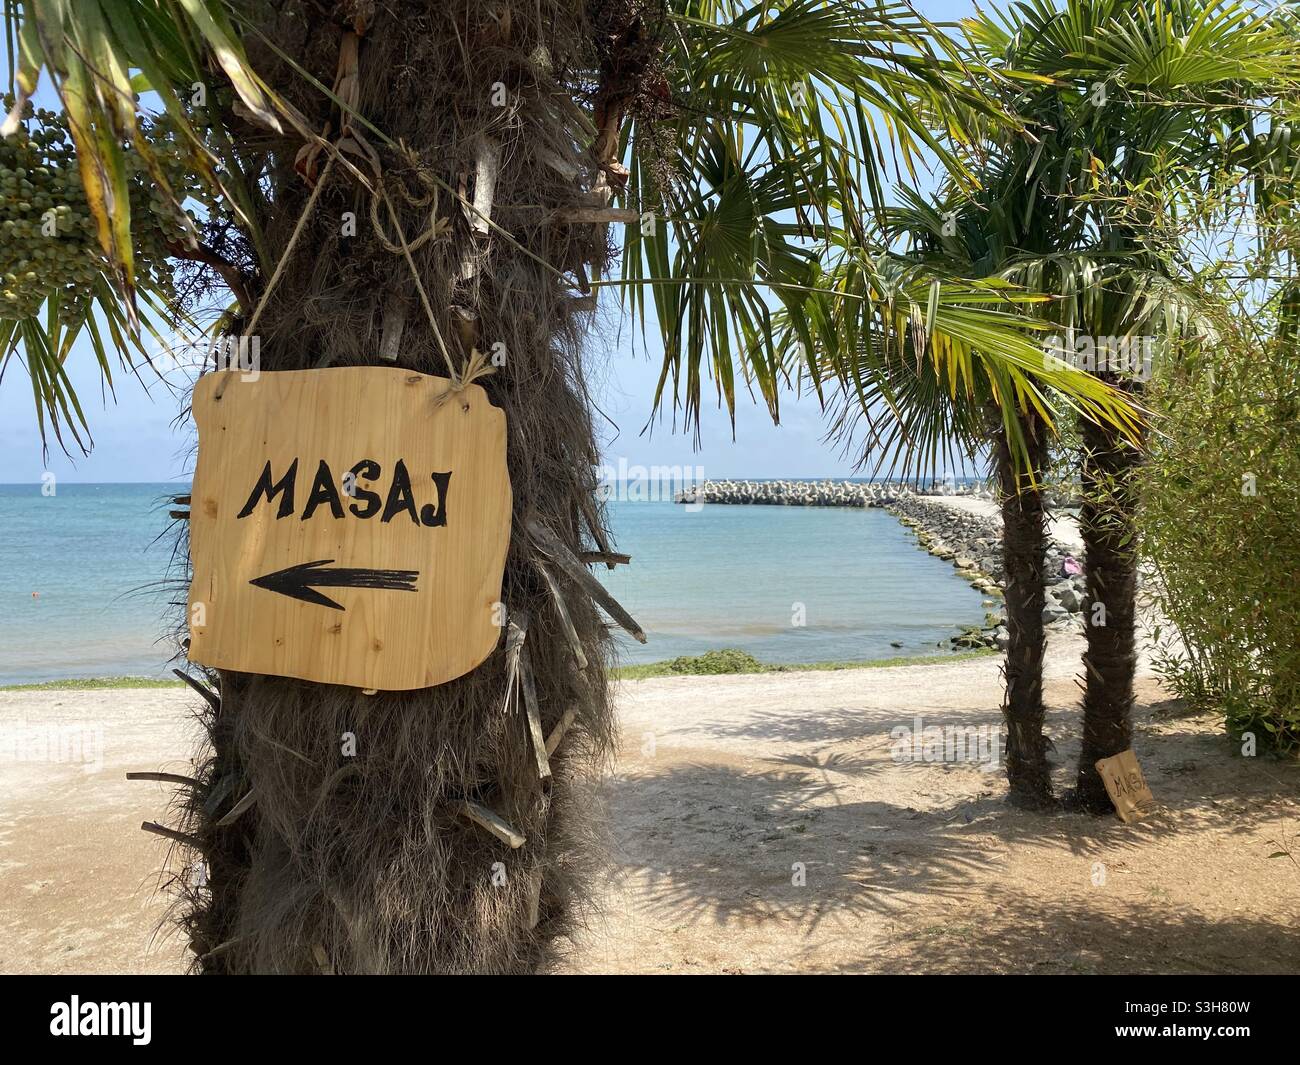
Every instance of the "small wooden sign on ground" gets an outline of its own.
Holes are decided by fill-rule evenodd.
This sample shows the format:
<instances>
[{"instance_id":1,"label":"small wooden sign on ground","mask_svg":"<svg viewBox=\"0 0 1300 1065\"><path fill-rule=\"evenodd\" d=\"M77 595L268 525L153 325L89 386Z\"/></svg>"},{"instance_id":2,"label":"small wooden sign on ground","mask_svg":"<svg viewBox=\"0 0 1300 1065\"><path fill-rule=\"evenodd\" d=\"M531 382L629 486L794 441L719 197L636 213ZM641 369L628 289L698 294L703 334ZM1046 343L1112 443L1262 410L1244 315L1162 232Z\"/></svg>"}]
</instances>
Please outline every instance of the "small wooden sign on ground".
<instances>
[{"instance_id":1,"label":"small wooden sign on ground","mask_svg":"<svg viewBox=\"0 0 1300 1065\"><path fill-rule=\"evenodd\" d=\"M1098 760L1095 765L1120 818L1127 823L1132 823L1146 816L1154 810L1156 804L1132 748L1109 758Z\"/></svg>"}]
</instances>

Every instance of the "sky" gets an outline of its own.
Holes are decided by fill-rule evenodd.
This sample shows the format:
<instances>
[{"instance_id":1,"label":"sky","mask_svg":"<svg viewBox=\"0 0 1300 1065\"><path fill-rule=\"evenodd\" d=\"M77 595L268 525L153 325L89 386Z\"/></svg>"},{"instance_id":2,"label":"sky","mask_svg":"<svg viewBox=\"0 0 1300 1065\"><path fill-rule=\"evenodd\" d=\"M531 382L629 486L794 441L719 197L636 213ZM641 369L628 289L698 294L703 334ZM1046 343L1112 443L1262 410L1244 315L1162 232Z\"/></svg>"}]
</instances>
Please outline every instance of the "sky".
<instances>
[{"instance_id":1,"label":"sky","mask_svg":"<svg viewBox=\"0 0 1300 1065\"><path fill-rule=\"evenodd\" d=\"M853 476L852 463L840 458L839 449L824 443L825 422L815 397L798 400L791 394L783 397L781 426L774 427L765 407L738 391L735 439L726 412L709 401L716 393L706 392L700 448L696 451L692 435L673 429L671 410L651 422L653 396L659 373L659 347L649 356L627 318L620 325L616 302L601 313L602 327L588 348L587 365L594 399L609 421L597 416L604 461L616 468L622 459L629 465L701 467L704 478ZM167 383L179 383L173 373L163 382L145 368L139 380L122 370L114 373L115 395L103 395L92 355L79 344L69 359L69 372L86 412L94 444L90 456L64 456L54 442L43 457L30 388L20 365L12 365L0 383L0 483L37 483L47 471L66 483L187 481L193 435L189 422L177 422L183 401Z\"/></svg>"},{"instance_id":2,"label":"sky","mask_svg":"<svg viewBox=\"0 0 1300 1065\"><path fill-rule=\"evenodd\" d=\"M815 396L782 396L780 426L774 426L764 406L737 387L735 431L707 381L699 446L692 435L673 425L671 406L655 418L652 406L661 349L643 344L630 318L619 314L616 299L603 301L600 330L588 349L587 366L593 396L605 417L597 420L604 461L615 468L624 459L628 466L698 467L697 475L709 478L812 478L853 476L855 463L836 444L825 442L827 422ZM182 399L145 368L139 381L126 372L114 373L114 394L104 393L88 344L78 342L69 358L68 370L87 415L93 446L89 456L63 454L54 442L43 454L30 388L21 365L10 365L0 382L0 483L33 483L48 473L67 483L189 481L193 425L178 420ZM931 0L916 5L931 19L952 19L971 13L973 5L956 0ZM55 106L38 95L38 105Z\"/></svg>"}]
</instances>

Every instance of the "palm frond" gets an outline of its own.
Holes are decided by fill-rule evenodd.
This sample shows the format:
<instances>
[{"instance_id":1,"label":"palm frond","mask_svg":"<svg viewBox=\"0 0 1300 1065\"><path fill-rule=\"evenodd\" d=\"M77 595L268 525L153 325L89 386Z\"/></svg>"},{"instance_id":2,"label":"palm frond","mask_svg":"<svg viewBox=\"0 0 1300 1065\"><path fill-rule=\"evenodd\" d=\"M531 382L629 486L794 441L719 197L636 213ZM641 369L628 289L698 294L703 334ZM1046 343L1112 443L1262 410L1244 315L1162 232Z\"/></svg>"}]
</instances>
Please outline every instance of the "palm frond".
<instances>
[{"instance_id":1,"label":"palm frond","mask_svg":"<svg viewBox=\"0 0 1300 1065\"><path fill-rule=\"evenodd\" d=\"M664 68L671 72L671 118L662 123L632 122L620 148L629 176L623 199L654 219L651 226L629 230L623 249L622 280L630 309L643 329L651 320L663 336L665 357L655 402L679 405L688 426L700 417L704 382L713 379L719 401L733 417L738 380L755 390L777 420L786 361L770 326L776 314L796 323L800 349L810 356L817 346L805 314L838 315L844 303L807 303L830 261L850 245L867 245L885 208L885 179L889 166L915 175L927 156L964 176L970 169L954 145L974 146L980 134L975 121L1012 121L996 98L978 86L998 76L977 77L967 55L931 27L909 4L895 0L790 0L754 5L727 0L681 0L668 6L673 30ZM663 139L672 144L668 179L663 179Z\"/></svg>"},{"instance_id":2,"label":"palm frond","mask_svg":"<svg viewBox=\"0 0 1300 1065\"><path fill-rule=\"evenodd\" d=\"M141 180L135 169L142 164L151 190L159 194L180 231L179 241L191 250L197 249L197 233L183 206L188 190L176 186L175 173L150 135L151 119L141 108L139 92L152 92L168 121L167 157L182 159L187 177L231 209L256 249L264 249L252 218L250 194L229 151L219 107L202 108L202 97L220 87L207 85L209 61L224 74L242 105L261 123L277 126L273 105L249 67L222 0L20 0L4 0L5 39L16 44L11 50L15 99L0 129L3 138L26 137L30 100L45 75L62 105L97 249L87 255L90 279L83 282L76 301L51 296L45 313L7 321L0 330L0 373L22 352L32 381L42 439L48 426L61 446L68 440L85 449L89 441L84 416L63 366L76 336L87 335L105 383L111 387L111 363L133 366L134 355L148 362L148 321L142 330L141 300L171 323L180 311L158 275L159 263L138 262L138 235L157 221L133 208L131 191Z\"/></svg>"}]
</instances>

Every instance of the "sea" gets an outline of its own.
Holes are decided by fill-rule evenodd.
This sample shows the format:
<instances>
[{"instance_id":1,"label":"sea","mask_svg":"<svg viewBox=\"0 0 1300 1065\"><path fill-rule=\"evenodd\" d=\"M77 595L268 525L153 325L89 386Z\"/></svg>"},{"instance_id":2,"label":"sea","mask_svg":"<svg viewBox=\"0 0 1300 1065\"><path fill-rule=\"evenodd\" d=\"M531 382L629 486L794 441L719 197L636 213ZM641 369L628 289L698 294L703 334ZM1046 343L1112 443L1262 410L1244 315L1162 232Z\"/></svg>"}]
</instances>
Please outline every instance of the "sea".
<instances>
[{"instance_id":1,"label":"sea","mask_svg":"<svg viewBox=\"0 0 1300 1065\"><path fill-rule=\"evenodd\" d=\"M649 635L646 646L620 638L617 660L626 664L653 662L725 648L739 648L766 662L787 664L949 654L949 637L984 620L982 596L956 575L951 566L918 549L911 534L884 510L712 504L698 508L662 501L612 499L606 504L617 549L632 556L631 566L597 567L598 575ZM73 678L168 675L174 648L165 635L185 591L173 563L173 538L168 535L170 496L189 491L185 484L59 484L49 496L40 484L0 485L0 686Z\"/></svg>"}]
</instances>

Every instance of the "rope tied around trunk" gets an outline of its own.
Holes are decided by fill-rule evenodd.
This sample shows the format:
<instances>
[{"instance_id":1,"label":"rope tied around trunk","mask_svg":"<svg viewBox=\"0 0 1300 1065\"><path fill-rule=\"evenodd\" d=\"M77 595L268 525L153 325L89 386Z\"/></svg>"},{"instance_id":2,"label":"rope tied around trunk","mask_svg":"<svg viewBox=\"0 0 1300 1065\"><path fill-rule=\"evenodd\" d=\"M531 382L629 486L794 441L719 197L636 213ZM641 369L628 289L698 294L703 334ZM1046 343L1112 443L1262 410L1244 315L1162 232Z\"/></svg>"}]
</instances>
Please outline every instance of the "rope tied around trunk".
<instances>
[{"instance_id":1,"label":"rope tied around trunk","mask_svg":"<svg viewBox=\"0 0 1300 1065\"><path fill-rule=\"evenodd\" d=\"M411 207L429 207L429 226L412 241L408 242L384 180L384 172L377 152L351 118L359 115L359 40L363 28L347 33L341 46L335 88L342 115L340 137L334 144L328 140L329 124L321 136L303 129L310 142L301 150L295 165L308 181L317 156L323 151L329 156L248 325L247 332L251 335L316 205L337 158L370 193L369 215L378 241L384 249L405 258L452 385L435 403L439 407L449 396L461 394L473 382L495 372L496 368L477 347L472 347L463 370L458 370L441 330L412 253L449 232L451 219L438 217L438 181L403 141L399 147L427 192L422 196L413 196L399 183L400 195ZM373 185L343 153L347 152L368 163L374 174ZM397 236L397 243L391 242L378 214L381 199Z\"/></svg>"},{"instance_id":2,"label":"rope tied around trunk","mask_svg":"<svg viewBox=\"0 0 1300 1065\"><path fill-rule=\"evenodd\" d=\"M407 205L418 208L429 207L429 226L417 237L407 244L413 253L430 241L438 239L449 232L451 225L450 219L438 216L439 190L436 177L419 162L418 158L403 141L399 141L399 149L414 173L416 180L427 190L423 196L413 196L402 181L396 183L397 192ZM389 240L379 215L379 202L388 196L378 156L363 139L362 147L367 151L367 158L375 172L376 182L371 191L369 214L377 239L386 250L394 254L402 254L402 245Z\"/></svg>"},{"instance_id":3,"label":"rope tied around trunk","mask_svg":"<svg viewBox=\"0 0 1300 1065\"><path fill-rule=\"evenodd\" d=\"M283 273L285 267L314 209L327 180L335 158L331 154L298 220L287 244L266 287L262 292L246 330L247 335L251 336L255 334L256 325Z\"/></svg>"},{"instance_id":4,"label":"rope tied around trunk","mask_svg":"<svg viewBox=\"0 0 1300 1065\"><path fill-rule=\"evenodd\" d=\"M412 245L408 244L395 208L376 164L376 181L372 198L372 221L377 221L376 201L382 198L400 244L400 251L406 260L439 349L448 370L452 386L435 401L439 407L452 394L458 395L477 379L494 373L496 369L477 347L472 348L463 373L457 370L438 323L412 254ZM434 211L435 220L413 247L418 247L436 233L439 228L451 224L444 219L438 220ZM388 246L380 227L376 224L376 230L384 244Z\"/></svg>"}]
</instances>

